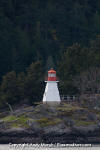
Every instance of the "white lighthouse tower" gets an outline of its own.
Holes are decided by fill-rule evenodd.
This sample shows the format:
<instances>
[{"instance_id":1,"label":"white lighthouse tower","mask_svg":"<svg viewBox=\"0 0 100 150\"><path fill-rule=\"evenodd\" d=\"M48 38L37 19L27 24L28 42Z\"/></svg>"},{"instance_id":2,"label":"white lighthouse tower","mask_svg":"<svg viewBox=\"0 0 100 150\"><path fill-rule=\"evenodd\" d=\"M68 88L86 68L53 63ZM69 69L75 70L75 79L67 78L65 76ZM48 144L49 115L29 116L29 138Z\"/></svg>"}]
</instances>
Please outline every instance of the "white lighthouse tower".
<instances>
[{"instance_id":1,"label":"white lighthouse tower","mask_svg":"<svg viewBox=\"0 0 100 150\"><path fill-rule=\"evenodd\" d=\"M46 86L45 91L43 97L43 102L60 102L61 101L60 98L59 92L57 84L59 81L56 80L56 71L52 69L48 71L48 80L44 82L46 82Z\"/></svg>"}]
</instances>

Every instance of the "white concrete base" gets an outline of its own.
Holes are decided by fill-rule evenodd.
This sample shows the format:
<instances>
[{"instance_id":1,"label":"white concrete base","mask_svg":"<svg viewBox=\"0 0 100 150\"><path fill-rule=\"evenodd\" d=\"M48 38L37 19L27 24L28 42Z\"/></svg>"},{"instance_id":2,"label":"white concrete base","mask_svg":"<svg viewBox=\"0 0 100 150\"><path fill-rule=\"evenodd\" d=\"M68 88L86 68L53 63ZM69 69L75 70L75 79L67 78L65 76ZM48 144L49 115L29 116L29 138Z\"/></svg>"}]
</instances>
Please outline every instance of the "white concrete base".
<instances>
[{"instance_id":1,"label":"white concrete base","mask_svg":"<svg viewBox=\"0 0 100 150\"><path fill-rule=\"evenodd\" d=\"M45 90L43 97L43 102L61 102L59 92L57 85L57 82L59 81L45 81L47 82Z\"/></svg>"},{"instance_id":2,"label":"white concrete base","mask_svg":"<svg viewBox=\"0 0 100 150\"><path fill-rule=\"evenodd\" d=\"M58 106L62 103L59 101L43 101L43 104L48 106L52 106L50 107L54 106Z\"/></svg>"}]
</instances>

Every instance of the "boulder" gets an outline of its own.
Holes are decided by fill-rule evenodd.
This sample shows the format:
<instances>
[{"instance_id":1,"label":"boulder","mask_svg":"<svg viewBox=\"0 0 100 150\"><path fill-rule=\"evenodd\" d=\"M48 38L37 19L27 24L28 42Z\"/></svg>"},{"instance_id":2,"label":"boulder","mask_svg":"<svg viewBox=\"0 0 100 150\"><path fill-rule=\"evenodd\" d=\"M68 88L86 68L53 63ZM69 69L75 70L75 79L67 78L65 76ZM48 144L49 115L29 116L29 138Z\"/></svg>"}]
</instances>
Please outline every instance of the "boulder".
<instances>
[{"instance_id":1,"label":"boulder","mask_svg":"<svg viewBox=\"0 0 100 150\"><path fill-rule=\"evenodd\" d=\"M29 128L30 131L34 130L35 132L39 132L41 129L42 131L42 129L37 122L33 119L29 119L27 122L27 123L29 127Z\"/></svg>"},{"instance_id":2,"label":"boulder","mask_svg":"<svg viewBox=\"0 0 100 150\"><path fill-rule=\"evenodd\" d=\"M69 127L73 127L75 123L75 121L71 119L67 118L62 119L64 120L65 125Z\"/></svg>"},{"instance_id":3,"label":"boulder","mask_svg":"<svg viewBox=\"0 0 100 150\"><path fill-rule=\"evenodd\" d=\"M76 132L77 133L79 133L83 135L87 135L94 132L94 131L99 129L98 126L98 125L93 124L95 125L82 126L74 126L72 130Z\"/></svg>"},{"instance_id":4,"label":"boulder","mask_svg":"<svg viewBox=\"0 0 100 150\"><path fill-rule=\"evenodd\" d=\"M96 121L97 119L97 118L96 114L89 112L87 115L87 119L91 121Z\"/></svg>"},{"instance_id":5,"label":"boulder","mask_svg":"<svg viewBox=\"0 0 100 150\"><path fill-rule=\"evenodd\" d=\"M49 134L54 132L55 133L60 135L61 134L65 134L63 133L70 134L71 133L71 129L67 127L62 123L60 124L54 125L53 127L51 126L43 128L45 134Z\"/></svg>"}]
</instances>

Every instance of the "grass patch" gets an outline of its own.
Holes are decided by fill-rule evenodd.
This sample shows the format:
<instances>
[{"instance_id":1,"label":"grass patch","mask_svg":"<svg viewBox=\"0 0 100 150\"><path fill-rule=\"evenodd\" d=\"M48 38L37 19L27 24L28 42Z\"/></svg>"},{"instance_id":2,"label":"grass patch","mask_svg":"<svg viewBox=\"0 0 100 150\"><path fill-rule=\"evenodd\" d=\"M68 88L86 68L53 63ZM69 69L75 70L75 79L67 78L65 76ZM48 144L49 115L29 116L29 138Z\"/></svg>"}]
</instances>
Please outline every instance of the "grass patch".
<instances>
[{"instance_id":1,"label":"grass patch","mask_svg":"<svg viewBox=\"0 0 100 150\"><path fill-rule=\"evenodd\" d=\"M21 127L21 125L17 123L14 123L10 126L13 127L17 128Z\"/></svg>"},{"instance_id":2,"label":"grass patch","mask_svg":"<svg viewBox=\"0 0 100 150\"><path fill-rule=\"evenodd\" d=\"M71 107L59 107L57 108L58 112L58 115L61 116L72 116L74 113L76 109L77 108Z\"/></svg>"},{"instance_id":3,"label":"grass patch","mask_svg":"<svg viewBox=\"0 0 100 150\"><path fill-rule=\"evenodd\" d=\"M2 121L9 122L15 120L17 120L17 117L12 115L11 116L7 116L1 119L4 120Z\"/></svg>"},{"instance_id":4,"label":"grass patch","mask_svg":"<svg viewBox=\"0 0 100 150\"><path fill-rule=\"evenodd\" d=\"M18 117L17 121L14 125L13 123L13 126L20 126L25 127L29 127L27 123L27 122L29 119L29 118L25 116L22 116Z\"/></svg>"},{"instance_id":5,"label":"grass patch","mask_svg":"<svg viewBox=\"0 0 100 150\"><path fill-rule=\"evenodd\" d=\"M80 109L80 110L84 108L81 108L77 106L65 105L67 106L57 107L56 110L61 111L74 111Z\"/></svg>"},{"instance_id":6,"label":"grass patch","mask_svg":"<svg viewBox=\"0 0 100 150\"><path fill-rule=\"evenodd\" d=\"M81 121L86 121L87 119L87 115L85 114L74 114L76 113L72 114L71 119L72 119L76 120L74 119L78 120L77 119Z\"/></svg>"},{"instance_id":7,"label":"grass patch","mask_svg":"<svg viewBox=\"0 0 100 150\"><path fill-rule=\"evenodd\" d=\"M75 125L78 126L86 126L96 124L96 122L90 121L85 121L79 120L75 120Z\"/></svg>"},{"instance_id":8,"label":"grass patch","mask_svg":"<svg viewBox=\"0 0 100 150\"><path fill-rule=\"evenodd\" d=\"M99 111L95 113L99 118L100 120L100 111Z\"/></svg>"},{"instance_id":9,"label":"grass patch","mask_svg":"<svg viewBox=\"0 0 100 150\"><path fill-rule=\"evenodd\" d=\"M61 111L63 112L58 112L57 116L64 117L72 117L73 116L73 112L71 111Z\"/></svg>"},{"instance_id":10,"label":"grass patch","mask_svg":"<svg viewBox=\"0 0 100 150\"><path fill-rule=\"evenodd\" d=\"M71 111L73 109L70 107L60 107L56 108L58 111Z\"/></svg>"},{"instance_id":11,"label":"grass patch","mask_svg":"<svg viewBox=\"0 0 100 150\"><path fill-rule=\"evenodd\" d=\"M28 127L28 126L27 122L29 118L23 115L18 117L14 116L8 116L2 119L4 122L11 122L11 127Z\"/></svg>"},{"instance_id":12,"label":"grass patch","mask_svg":"<svg viewBox=\"0 0 100 150\"><path fill-rule=\"evenodd\" d=\"M57 118L56 117L53 121L53 119L46 118L42 118L36 121L41 125L39 126L42 126L43 127L57 124L61 122L61 120Z\"/></svg>"},{"instance_id":13,"label":"grass patch","mask_svg":"<svg viewBox=\"0 0 100 150\"><path fill-rule=\"evenodd\" d=\"M26 123L22 123L24 124L17 122L16 123L12 123L11 127L19 128L20 127L28 128L30 126Z\"/></svg>"}]
</instances>

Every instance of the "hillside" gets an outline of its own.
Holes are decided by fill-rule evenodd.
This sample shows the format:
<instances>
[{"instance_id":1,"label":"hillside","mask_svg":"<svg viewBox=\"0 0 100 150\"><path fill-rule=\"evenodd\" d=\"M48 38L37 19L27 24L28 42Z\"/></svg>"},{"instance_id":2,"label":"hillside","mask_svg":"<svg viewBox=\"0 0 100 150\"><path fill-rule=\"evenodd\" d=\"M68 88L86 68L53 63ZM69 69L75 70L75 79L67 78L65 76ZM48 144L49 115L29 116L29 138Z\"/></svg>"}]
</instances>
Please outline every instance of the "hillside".
<instances>
[{"instance_id":1,"label":"hillside","mask_svg":"<svg viewBox=\"0 0 100 150\"><path fill-rule=\"evenodd\" d=\"M44 90L44 81L46 77L47 72L50 68L54 68L57 72L57 74L59 81L59 90L62 95L78 95L90 93L93 94L99 94L100 90L99 86L100 82L100 31L100 1L98 0L60 0L48 0L44 1L38 0L1 0L0 5L0 107L6 107L6 103L13 105L15 105L26 100L31 103L41 101ZM80 80L82 82L79 84Z\"/></svg>"},{"instance_id":2,"label":"hillside","mask_svg":"<svg viewBox=\"0 0 100 150\"><path fill-rule=\"evenodd\" d=\"M80 43L85 46L88 46L89 40L94 39L100 34L100 2L97 0L83 0L85 1L79 0L54 0L56 1L50 0L43 1L39 0L34 1L32 0L5 0L1 0L0 5L0 61L0 77L8 72L12 70L16 71L17 73L25 70L31 63L41 59L46 63L48 56L52 56L54 60L54 63L56 63L60 57L60 55L66 48L74 43Z\"/></svg>"}]
</instances>

